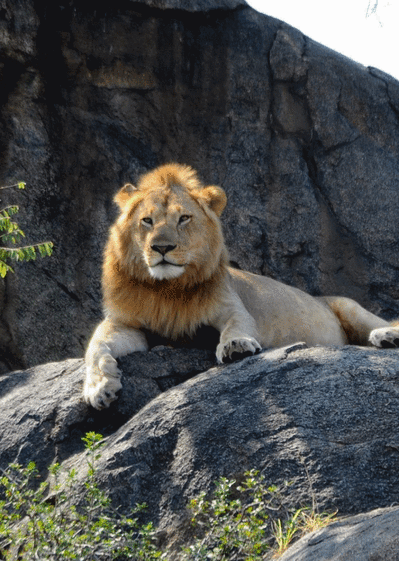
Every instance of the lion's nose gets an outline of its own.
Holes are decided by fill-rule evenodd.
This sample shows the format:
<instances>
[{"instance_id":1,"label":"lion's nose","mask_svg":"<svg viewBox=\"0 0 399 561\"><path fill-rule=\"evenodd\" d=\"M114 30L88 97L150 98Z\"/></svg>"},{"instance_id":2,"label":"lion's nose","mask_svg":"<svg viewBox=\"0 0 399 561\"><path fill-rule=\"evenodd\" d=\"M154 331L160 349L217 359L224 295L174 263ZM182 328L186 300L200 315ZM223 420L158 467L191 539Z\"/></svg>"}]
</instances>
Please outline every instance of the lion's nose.
<instances>
[{"instance_id":1,"label":"lion's nose","mask_svg":"<svg viewBox=\"0 0 399 561\"><path fill-rule=\"evenodd\" d=\"M152 245L151 248L155 251L159 253L163 256L167 254L169 252L176 248L176 245Z\"/></svg>"}]
</instances>

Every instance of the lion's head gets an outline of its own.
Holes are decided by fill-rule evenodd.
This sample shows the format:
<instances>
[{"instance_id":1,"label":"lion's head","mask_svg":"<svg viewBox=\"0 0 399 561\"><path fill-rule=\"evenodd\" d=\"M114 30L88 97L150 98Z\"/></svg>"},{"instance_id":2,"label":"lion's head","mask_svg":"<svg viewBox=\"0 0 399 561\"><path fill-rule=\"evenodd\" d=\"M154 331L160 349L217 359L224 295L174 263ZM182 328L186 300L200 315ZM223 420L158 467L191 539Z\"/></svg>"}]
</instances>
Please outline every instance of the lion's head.
<instances>
[{"instance_id":1,"label":"lion's head","mask_svg":"<svg viewBox=\"0 0 399 561\"><path fill-rule=\"evenodd\" d=\"M180 278L182 284L189 285L202 282L211 276L222 260L224 261L226 252L223 240L219 218L226 204L226 195L220 187L203 185L198 178L197 174L191 167L175 164L167 164L142 176L136 186L127 183L117 194L114 199L122 213L112 229L113 248L117 252L118 261L129 274L140 281L169 281Z\"/></svg>"}]
</instances>

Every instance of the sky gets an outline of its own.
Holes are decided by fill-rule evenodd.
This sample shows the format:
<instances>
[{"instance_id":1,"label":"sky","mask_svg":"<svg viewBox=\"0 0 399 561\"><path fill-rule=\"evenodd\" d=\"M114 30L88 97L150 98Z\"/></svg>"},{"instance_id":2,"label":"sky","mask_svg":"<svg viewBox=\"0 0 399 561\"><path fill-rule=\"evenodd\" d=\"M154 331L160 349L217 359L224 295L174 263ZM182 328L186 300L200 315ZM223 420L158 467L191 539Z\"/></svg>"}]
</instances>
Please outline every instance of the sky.
<instances>
[{"instance_id":1,"label":"sky","mask_svg":"<svg viewBox=\"0 0 399 561\"><path fill-rule=\"evenodd\" d=\"M399 80L399 0L330 0L329 2L321 0L246 0L254 9L281 20L300 30L304 34L316 41L366 66L373 66L390 74ZM377 3L377 10L372 11Z\"/></svg>"}]
</instances>

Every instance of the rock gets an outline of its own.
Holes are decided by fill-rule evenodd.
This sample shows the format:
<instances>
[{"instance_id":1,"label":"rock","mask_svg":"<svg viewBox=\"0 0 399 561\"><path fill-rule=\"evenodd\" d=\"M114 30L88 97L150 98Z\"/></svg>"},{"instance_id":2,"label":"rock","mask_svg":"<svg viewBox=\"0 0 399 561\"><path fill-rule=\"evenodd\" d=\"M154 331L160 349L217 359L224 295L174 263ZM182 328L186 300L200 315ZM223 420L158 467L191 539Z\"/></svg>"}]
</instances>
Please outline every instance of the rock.
<instances>
[{"instance_id":1,"label":"rock","mask_svg":"<svg viewBox=\"0 0 399 561\"><path fill-rule=\"evenodd\" d=\"M29 0L23 3L5 3L1 22L0 185L26 180L26 192L2 192L2 204L20 203L20 223L30 242L54 240L55 252L53 258L17 265L17 275L7 277L0 299L0 372L56 360L82 357L89 336L101 316L100 276L101 256L109 225L116 214L111 199L119 187L157 164L172 160L193 165L206 182L223 185L230 199L222 221L232 260L242 268L269 275L315 294L340 294L352 297L374 312L388 319L398 315L399 262L395 244L399 235L397 190L399 181L399 83L379 70L366 68L314 42L283 23L254 11L241 0L143 0L139 3L116 0L105 7L88 2L70 4Z\"/></svg>"},{"instance_id":2,"label":"rock","mask_svg":"<svg viewBox=\"0 0 399 561\"><path fill-rule=\"evenodd\" d=\"M244 0L191 0L188 2L185 0L138 0L138 2L154 8L167 10L172 9L181 10L191 12L203 12L215 10L229 10L248 5Z\"/></svg>"},{"instance_id":3,"label":"rock","mask_svg":"<svg viewBox=\"0 0 399 561\"><path fill-rule=\"evenodd\" d=\"M399 561L399 538L398 534L399 520L399 506L390 508L374 510L368 513L348 518L320 530L307 535L290 547L288 551L280 557L280 561L340 561Z\"/></svg>"},{"instance_id":4,"label":"rock","mask_svg":"<svg viewBox=\"0 0 399 561\"><path fill-rule=\"evenodd\" d=\"M4 377L0 407L0 468L10 461L36 461L44 475L46 465L55 460L62 461L65 468L75 467L82 479L87 468L81 437L87 430L95 430L107 436L98 467L99 481L125 513L137 503L146 502L149 506L148 517L175 540L186 518L186 505L193 496L212 490L217 477L240 478L247 469L258 468L270 484L279 484L286 480L292 482L286 500L291 506L310 504L313 495L320 510L333 509L341 516L387 507L399 501L399 357L397 351L355 347L333 348L307 348L300 343L290 347L265 352L232 365L212 366L213 356L207 351L159 348L149 353L137 353L123 360L124 386L120 399L108 410L99 413L82 403L80 396L83 376L83 362L75 360L42 366ZM180 380L180 384L161 391ZM200 370L205 372L186 379Z\"/></svg>"},{"instance_id":5,"label":"rock","mask_svg":"<svg viewBox=\"0 0 399 561\"><path fill-rule=\"evenodd\" d=\"M25 465L32 459L41 471L58 459L57 442L70 438L73 428L83 422L87 414L87 408L81 399L83 372L83 360L73 359L58 363L51 363L26 370L14 372L1 378L0 401L1 405L0 426L0 464L3 469L12 461Z\"/></svg>"},{"instance_id":6,"label":"rock","mask_svg":"<svg viewBox=\"0 0 399 561\"><path fill-rule=\"evenodd\" d=\"M101 413L87 406L81 397L85 372L84 359L73 359L58 363L52 363L5 375L1 378L0 407L0 465L4 466L11 462L27 463L33 458L41 469L55 461L61 461L71 454L84 448L80 437L88 431L99 430L105 435L112 433L150 401L167 389L211 367L216 360L213 352L157 347L154 351L146 353L138 353L119 359L121 371L131 376L123 376L123 391L117 403L108 410Z\"/></svg>"}]
</instances>

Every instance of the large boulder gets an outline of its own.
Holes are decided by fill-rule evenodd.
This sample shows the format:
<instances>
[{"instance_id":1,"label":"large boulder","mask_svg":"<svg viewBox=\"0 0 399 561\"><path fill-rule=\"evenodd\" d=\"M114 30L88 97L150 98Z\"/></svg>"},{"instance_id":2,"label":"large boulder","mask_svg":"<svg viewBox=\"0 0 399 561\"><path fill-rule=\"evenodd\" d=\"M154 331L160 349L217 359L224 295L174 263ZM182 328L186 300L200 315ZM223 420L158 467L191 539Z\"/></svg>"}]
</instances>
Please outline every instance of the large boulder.
<instances>
[{"instance_id":1,"label":"large boulder","mask_svg":"<svg viewBox=\"0 0 399 561\"><path fill-rule=\"evenodd\" d=\"M326 528L307 535L290 548L285 554L280 557L280 561L399 561L399 506L383 509L377 509L365 514L349 517Z\"/></svg>"},{"instance_id":2,"label":"large boulder","mask_svg":"<svg viewBox=\"0 0 399 561\"><path fill-rule=\"evenodd\" d=\"M63 462L65 468L74 467L82 481L88 470L81 437L87 430L95 430L107 436L98 464L98 477L102 486L109 491L116 505L126 512L137 503L146 502L149 506L148 515L170 540L178 540L187 517L186 504L202 491L210 492L219 476L239 479L247 469L258 468L270 484L281 484L286 480L292 482L285 500L293 507L316 501L318 508L338 510L339 515L356 514L390 506L399 501L399 351L355 347L333 348L308 348L300 343L290 347L265 352L232 365L214 366L214 355L205 350L197 351L159 347L148 353L136 353L119 362L124 374L121 398L108 409L99 413L82 402L81 395L84 367L82 360L67 360L5 375L2 380L0 404L0 468L12 461L36 461L42 475L46 477L46 466L55 460Z\"/></svg>"},{"instance_id":3,"label":"large boulder","mask_svg":"<svg viewBox=\"0 0 399 561\"><path fill-rule=\"evenodd\" d=\"M98 430L104 435L112 434L151 400L166 390L207 369L216 363L215 354L205 350L201 351L158 347L149 353L136 353L119 360L120 368L129 375L123 377L123 391L117 403L107 410L99 412L86 405L81 398L85 373L84 359L72 359L59 363L51 363L31 368L24 371L15 371L1 378L0 401L0 463L3 467L11 462L28 463L32 458L42 470L54 461L60 461L83 448L81 437L87 431Z\"/></svg>"},{"instance_id":4,"label":"large boulder","mask_svg":"<svg viewBox=\"0 0 399 561\"><path fill-rule=\"evenodd\" d=\"M232 260L243 268L277 278L316 294L341 294L354 297L372 311L388 318L398 315L399 256L395 248L399 233L397 192L399 181L399 84L378 70L364 67L316 43L279 21L256 12L242 0L142 0L138 2L115 0L105 6L88 1L69 3L47 0L5 3L2 13L0 40L1 50L0 185L26 180L26 192L2 192L2 204L16 202L21 204L20 222L30 241L54 240L55 252L53 258L19 265L15 276L9 275L0 287L0 372L60 359L82 356L89 334L100 318L100 257L110 223L115 218L112 196L125 181L135 182L139 173L171 159L194 166L205 181L223 185L230 199L222 221Z\"/></svg>"}]
</instances>

